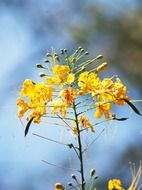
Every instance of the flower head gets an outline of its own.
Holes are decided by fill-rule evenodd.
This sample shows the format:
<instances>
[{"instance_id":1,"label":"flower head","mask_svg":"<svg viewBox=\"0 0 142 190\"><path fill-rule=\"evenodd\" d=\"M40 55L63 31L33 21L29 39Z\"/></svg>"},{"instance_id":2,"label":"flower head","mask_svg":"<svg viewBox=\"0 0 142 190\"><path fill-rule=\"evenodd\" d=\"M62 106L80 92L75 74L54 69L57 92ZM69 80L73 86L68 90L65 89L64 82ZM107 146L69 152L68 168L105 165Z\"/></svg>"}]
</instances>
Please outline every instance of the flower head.
<instances>
[{"instance_id":1,"label":"flower head","mask_svg":"<svg viewBox=\"0 0 142 190\"><path fill-rule=\"evenodd\" d=\"M126 102L122 99L129 99L127 95L126 96L127 90L126 85L125 87L119 78L117 78L115 83L114 84L114 88L112 90L113 95L115 98L115 99L114 103L118 105L124 105Z\"/></svg>"},{"instance_id":2,"label":"flower head","mask_svg":"<svg viewBox=\"0 0 142 190\"><path fill-rule=\"evenodd\" d=\"M19 119L21 117L23 117L23 116L29 108L28 104L21 98L18 98L17 101L17 106L19 107L18 111L18 115Z\"/></svg>"},{"instance_id":3,"label":"flower head","mask_svg":"<svg viewBox=\"0 0 142 190\"><path fill-rule=\"evenodd\" d=\"M67 89L61 91L59 96L63 99L62 100L66 102L69 107L72 106L73 103L77 95L77 91L75 89L71 88Z\"/></svg>"},{"instance_id":4,"label":"flower head","mask_svg":"<svg viewBox=\"0 0 142 190\"><path fill-rule=\"evenodd\" d=\"M86 129L86 128L90 128L91 132L94 132L94 128L92 124L90 122L89 118L87 116L83 115L82 115L79 120L79 123L80 127Z\"/></svg>"},{"instance_id":5,"label":"flower head","mask_svg":"<svg viewBox=\"0 0 142 190\"><path fill-rule=\"evenodd\" d=\"M98 102L97 104L96 102L96 107L95 118L98 118L96 119L101 118L102 115L105 115L106 118L110 118L111 116L110 112L112 107L111 108L111 104L109 103L102 102Z\"/></svg>"},{"instance_id":6,"label":"flower head","mask_svg":"<svg viewBox=\"0 0 142 190\"><path fill-rule=\"evenodd\" d=\"M24 99L20 98L17 99L17 104L19 109L18 110L18 117L21 117L27 112L25 111L30 110L30 113L28 117L27 116L27 120L30 120L33 116L33 120L35 123L39 123L41 119L41 118L45 113L46 115L46 106L49 101L51 101L54 88L50 86L48 86L43 83L38 83L36 84L31 81L31 80L28 79L24 81L21 91L21 93L26 99L27 97L27 103Z\"/></svg>"},{"instance_id":7,"label":"flower head","mask_svg":"<svg viewBox=\"0 0 142 190\"><path fill-rule=\"evenodd\" d=\"M23 96L27 96L31 98L32 97L34 93L35 85L33 81L29 79L26 79L23 83L21 91L21 95Z\"/></svg>"},{"instance_id":8,"label":"flower head","mask_svg":"<svg viewBox=\"0 0 142 190\"><path fill-rule=\"evenodd\" d=\"M108 186L108 190L124 190L124 188L123 188L120 180L118 179L111 179L110 181L109 179Z\"/></svg>"},{"instance_id":9,"label":"flower head","mask_svg":"<svg viewBox=\"0 0 142 190\"><path fill-rule=\"evenodd\" d=\"M97 75L98 74L92 73L88 73L90 72L86 71L84 72L79 75L78 82L78 86L79 86L82 93L83 94L92 93L92 91L97 89L98 88L100 84L100 80Z\"/></svg>"},{"instance_id":10,"label":"flower head","mask_svg":"<svg viewBox=\"0 0 142 190\"><path fill-rule=\"evenodd\" d=\"M56 65L58 64L54 65L53 70L52 68L53 76L51 77L46 77L46 80L47 84L52 85L56 84L59 85L59 88L63 88L62 87L67 84L72 84L74 81L74 74L72 73L70 73L70 69L69 66L63 65Z\"/></svg>"}]
</instances>

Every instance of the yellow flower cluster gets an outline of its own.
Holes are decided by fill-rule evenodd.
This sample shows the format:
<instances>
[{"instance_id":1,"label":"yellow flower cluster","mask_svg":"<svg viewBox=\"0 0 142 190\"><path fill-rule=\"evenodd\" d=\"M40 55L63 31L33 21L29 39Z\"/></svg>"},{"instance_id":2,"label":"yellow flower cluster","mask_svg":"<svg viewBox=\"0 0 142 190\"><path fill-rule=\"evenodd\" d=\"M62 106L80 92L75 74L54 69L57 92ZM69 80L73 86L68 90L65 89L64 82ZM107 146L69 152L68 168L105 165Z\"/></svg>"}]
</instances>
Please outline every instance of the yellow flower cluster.
<instances>
[{"instance_id":1,"label":"yellow flower cluster","mask_svg":"<svg viewBox=\"0 0 142 190\"><path fill-rule=\"evenodd\" d=\"M37 68L45 69L45 73L40 74L40 77L45 77L44 82L38 82L36 83L29 79L26 79L23 83L21 90L20 95L17 100L18 112L18 117L20 118L25 116L28 122L25 131L25 137L28 132L31 122L39 123L41 122L41 118L47 115L49 117L61 119L68 129L72 131L73 134L77 135L78 142L78 146L76 147L72 144L66 144L70 148L74 148L75 151L80 161L80 172L82 181L80 184L73 175L72 178L76 180L77 183L81 185L81 189L85 189L85 181L83 175L83 154L84 150L82 149L81 134L84 130L85 132L88 128L90 132L95 132L94 125L96 124L92 124L87 116L89 110L94 110L94 117L98 119L104 116L106 118L104 121L98 122L98 124L103 122L109 119L123 120L128 118L118 118L113 114L111 112L113 105L122 106L127 103L137 114L141 115L134 105L129 102L129 98L127 95L127 88L118 77L110 77L102 79L99 74L105 70L108 65L106 62L104 62L90 71L89 66L96 60L97 60L103 57L100 55L95 58L86 61L80 64L79 60L83 57L89 53L83 51L85 50L79 47L73 54L69 56L67 50L65 49L61 51L63 58L54 52L46 54L48 60L44 60L47 65L43 66L40 64L37 65ZM136 190L138 185L142 170L141 166L140 166L137 173L133 172L132 182L128 190ZM108 183L108 190L124 190L124 189L119 179L111 179ZM59 183L55 183L55 190L64 190L65 188ZM95 173L94 168L91 173L91 178ZM71 182L68 186L74 187ZM83 100L84 96L86 101ZM59 125L56 122L55 125Z\"/></svg>"},{"instance_id":2,"label":"yellow flower cluster","mask_svg":"<svg viewBox=\"0 0 142 190\"><path fill-rule=\"evenodd\" d=\"M42 68L47 69L47 73L43 74L45 78L45 82L34 83L33 81L29 79L25 80L22 86L21 93L21 97L17 99L18 113L19 118L23 117L27 112L28 114L27 118L28 122L32 117L35 123L40 123L41 117L49 113L54 115L58 114L65 119L68 113L68 109L72 109L74 113L74 106L81 96L90 96L92 101L91 105L91 109L93 108L95 111L95 118L101 118L103 115L107 118L112 118L111 110L112 108L112 104L122 105L126 104L124 99L129 99L126 94L127 90L119 78L114 79L112 78L106 78L102 79L98 76L100 72L104 71L108 64L105 62L95 68L90 72L87 68L90 60L87 61L82 64L77 64L78 57L74 54L67 58L67 55L64 56L66 57L63 63L59 61L59 57L53 53L48 56L52 59L47 63L47 67L43 67L42 65L38 65L38 68ZM81 116L79 120L80 128L85 129L90 128L92 132L94 131L93 127L90 122L88 117L84 116L85 110ZM88 110L90 105L86 105ZM81 70L83 66L84 70ZM79 51L79 56L81 53ZM72 129L75 130L76 128Z\"/></svg>"},{"instance_id":3,"label":"yellow flower cluster","mask_svg":"<svg viewBox=\"0 0 142 190\"><path fill-rule=\"evenodd\" d=\"M46 106L49 101L52 100L52 96L54 89L54 88L43 83L36 83L38 84L33 83L30 79L28 79L24 81L21 91L21 95L27 98L27 102L25 102L25 100L21 98L18 98L17 102L18 108L19 106L18 117L22 117L28 110L30 110L30 114L28 115L27 120L29 120L32 118L35 123L39 123L41 118L45 113L46 115Z\"/></svg>"},{"instance_id":4,"label":"yellow flower cluster","mask_svg":"<svg viewBox=\"0 0 142 190\"><path fill-rule=\"evenodd\" d=\"M118 179L111 179L110 181L109 179L108 186L108 190L124 190L124 188L123 188L120 180Z\"/></svg>"},{"instance_id":5,"label":"yellow flower cluster","mask_svg":"<svg viewBox=\"0 0 142 190\"><path fill-rule=\"evenodd\" d=\"M106 118L111 118L112 116L110 113L110 112L112 108L111 103L113 103L119 105L124 105L125 103L124 99L129 99L127 95L126 94L127 91L125 86L123 84L119 78L118 79L117 77L115 82L110 78L105 78L102 80L98 77L96 73L90 73L86 71L82 73L81 73L78 79L78 85L80 88L80 94L91 94L93 100L96 100L96 104L95 102L96 108L95 117L98 118L99 118L103 115L105 115Z\"/></svg>"}]
</instances>

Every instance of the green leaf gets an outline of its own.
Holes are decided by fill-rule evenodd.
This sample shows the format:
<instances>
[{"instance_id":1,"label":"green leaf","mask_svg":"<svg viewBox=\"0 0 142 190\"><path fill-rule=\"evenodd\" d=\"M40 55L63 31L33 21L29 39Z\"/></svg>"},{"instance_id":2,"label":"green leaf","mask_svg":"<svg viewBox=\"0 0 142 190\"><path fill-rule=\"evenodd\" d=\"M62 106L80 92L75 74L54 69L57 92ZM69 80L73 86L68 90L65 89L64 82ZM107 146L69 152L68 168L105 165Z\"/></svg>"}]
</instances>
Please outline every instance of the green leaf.
<instances>
[{"instance_id":1,"label":"green leaf","mask_svg":"<svg viewBox=\"0 0 142 190\"><path fill-rule=\"evenodd\" d=\"M25 129L25 136L26 136L29 130L31 124L33 120L33 116L28 122Z\"/></svg>"},{"instance_id":2,"label":"green leaf","mask_svg":"<svg viewBox=\"0 0 142 190\"><path fill-rule=\"evenodd\" d=\"M141 116L142 116L142 115L139 111L134 105L135 104L132 104L129 100L125 99L123 99L133 110L135 113Z\"/></svg>"},{"instance_id":3,"label":"green leaf","mask_svg":"<svg viewBox=\"0 0 142 190\"><path fill-rule=\"evenodd\" d=\"M124 121L130 118L114 118L114 120L120 121Z\"/></svg>"}]
</instances>

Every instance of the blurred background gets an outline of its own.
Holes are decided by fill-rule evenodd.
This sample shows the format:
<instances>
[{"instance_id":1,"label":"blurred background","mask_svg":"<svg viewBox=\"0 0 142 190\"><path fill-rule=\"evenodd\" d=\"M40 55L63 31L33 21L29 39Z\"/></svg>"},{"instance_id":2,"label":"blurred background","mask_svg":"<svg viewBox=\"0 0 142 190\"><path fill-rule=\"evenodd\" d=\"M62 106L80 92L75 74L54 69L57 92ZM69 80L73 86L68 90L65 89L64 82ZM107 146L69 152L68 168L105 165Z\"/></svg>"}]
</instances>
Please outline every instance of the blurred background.
<instances>
[{"instance_id":1,"label":"blurred background","mask_svg":"<svg viewBox=\"0 0 142 190\"><path fill-rule=\"evenodd\" d=\"M42 63L45 53L53 47L58 51L62 48L66 48L71 52L80 45L90 52L88 58L100 54L104 55L110 66L107 75L110 76L116 74L120 76L128 87L128 95L134 99L141 99L142 95L142 28L142 0L87 0L69 1L63 0L0 0L0 78L1 82L0 89L0 108L1 112L0 117L1 122L0 127L1 131L0 136L0 190L46 190L53 189L54 183L59 181L65 184L70 180L70 176L73 171L67 171L44 163L40 160L45 160L55 164L74 168L78 166L73 152L65 147L44 140L32 135L32 132L56 139L71 141L71 138L66 135L64 130L55 127L49 126L48 122L40 125L32 125L30 133L24 139L24 129L25 123L21 123L17 118L16 98L18 97L18 92L24 79L31 78L34 80L38 80L37 76L39 71L35 68L36 63ZM126 188L130 183L129 161L135 162L137 166L142 156L142 118L134 113L127 106L114 111L121 116L130 117L129 121L119 122L107 123L105 132L98 138L85 156L86 178L89 174L89 169L95 166L99 178L96 182L98 189L102 190L106 189L108 178L120 178ZM96 135L101 131L103 126L96 128ZM142 111L141 103L134 104ZM94 139L95 135L89 138Z\"/></svg>"}]
</instances>

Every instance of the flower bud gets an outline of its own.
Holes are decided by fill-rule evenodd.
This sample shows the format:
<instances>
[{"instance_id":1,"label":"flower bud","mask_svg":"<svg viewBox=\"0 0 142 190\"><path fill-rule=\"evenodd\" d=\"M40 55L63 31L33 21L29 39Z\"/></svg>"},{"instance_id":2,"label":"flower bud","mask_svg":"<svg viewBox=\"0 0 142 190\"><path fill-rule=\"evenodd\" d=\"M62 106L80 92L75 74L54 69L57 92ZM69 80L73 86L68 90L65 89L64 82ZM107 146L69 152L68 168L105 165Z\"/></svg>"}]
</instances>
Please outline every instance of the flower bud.
<instances>
[{"instance_id":1,"label":"flower bud","mask_svg":"<svg viewBox=\"0 0 142 190\"><path fill-rule=\"evenodd\" d=\"M55 186L55 190L64 190L64 188L61 183L56 183Z\"/></svg>"},{"instance_id":2,"label":"flower bud","mask_svg":"<svg viewBox=\"0 0 142 190\"><path fill-rule=\"evenodd\" d=\"M103 55L99 55L95 58L98 59L102 59L103 57Z\"/></svg>"},{"instance_id":3,"label":"flower bud","mask_svg":"<svg viewBox=\"0 0 142 190\"><path fill-rule=\"evenodd\" d=\"M98 176L96 176L95 175L94 180L97 180L98 178Z\"/></svg>"},{"instance_id":4,"label":"flower bud","mask_svg":"<svg viewBox=\"0 0 142 190\"><path fill-rule=\"evenodd\" d=\"M76 179L76 176L73 174L70 176L74 179Z\"/></svg>"},{"instance_id":5,"label":"flower bud","mask_svg":"<svg viewBox=\"0 0 142 190\"><path fill-rule=\"evenodd\" d=\"M47 63L50 61L48 59L44 59L44 62Z\"/></svg>"},{"instance_id":6,"label":"flower bud","mask_svg":"<svg viewBox=\"0 0 142 190\"><path fill-rule=\"evenodd\" d=\"M109 63L105 62L103 63L95 69L97 70L95 71L99 72L103 72L106 68L108 65L108 64Z\"/></svg>"},{"instance_id":7,"label":"flower bud","mask_svg":"<svg viewBox=\"0 0 142 190\"><path fill-rule=\"evenodd\" d=\"M83 183L84 187L86 184L86 182L84 180Z\"/></svg>"},{"instance_id":8,"label":"flower bud","mask_svg":"<svg viewBox=\"0 0 142 190\"><path fill-rule=\"evenodd\" d=\"M73 63L77 62L76 61L76 58L74 56L71 61Z\"/></svg>"},{"instance_id":9,"label":"flower bud","mask_svg":"<svg viewBox=\"0 0 142 190\"><path fill-rule=\"evenodd\" d=\"M80 46L79 45L78 50L81 50L83 48Z\"/></svg>"},{"instance_id":10,"label":"flower bud","mask_svg":"<svg viewBox=\"0 0 142 190\"><path fill-rule=\"evenodd\" d=\"M81 71L85 71L85 66L82 66L81 69Z\"/></svg>"},{"instance_id":11,"label":"flower bud","mask_svg":"<svg viewBox=\"0 0 142 190\"><path fill-rule=\"evenodd\" d=\"M59 55L55 54L55 58L58 62L59 60Z\"/></svg>"},{"instance_id":12,"label":"flower bud","mask_svg":"<svg viewBox=\"0 0 142 190\"><path fill-rule=\"evenodd\" d=\"M64 55L64 50L63 49L60 50L62 55L63 53Z\"/></svg>"},{"instance_id":13,"label":"flower bud","mask_svg":"<svg viewBox=\"0 0 142 190\"><path fill-rule=\"evenodd\" d=\"M42 73L39 73L40 78L41 77L45 77L46 75L47 74L40 72Z\"/></svg>"},{"instance_id":14,"label":"flower bud","mask_svg":"<svg viewBox=\"0 0 142 190\"><path fill-rule=\"evenodd\" d=\"M64 52L67 53L67 49L65 47Z\"/></svg>"},{"instance_id":15,"label":"flower bud","mask_svg":"<svg viewBox=\"0 0 142 190\"><path fill-rule=\"evenodd\" d=\"M96 172L95 168L92 168L90 171L90 176L93 177Z\"/></svg>"},{"instance_id":16,"label":"flower bud","mask_svg":"<svg viewBox=\"0 0 142 190\"><path fill-rule=\"evenodd\" d=\"M44 67L40 64L36 64L36 67L38 68L42 68Z\"/></svg>"},{"instance_id":17,"label":"flower bud","mask_svg":"<svg viewBox=\"0 0 142 190\"><path fill-rule=\"evenodd\" d=\"M80 52L82 52L83 54L84 50L83 47L82 49L81 47Z\"/></svg>"},{"instance_id":18,"label":"flower bud","mask_svg":"<svg viewBox=\"0 0 142 190\"><path fill-rule=\"evenodd\" d=\"M70 60L67 58L65 58L65 61L68 62Z\"/></svg>"},{"instance_id":19,"label":"flower bud","mask_svg":"<svg viewBox=\"0 0 142 190\"><path fill-rule=\"evenodd\" d=\"M89 53L87 50L84 54L84 55L88 55Z\"/></svg>"},{"instance_id":20,"label":"flower bud","mask_svg":"<svg viewBox=\"0 0 142 190\"><path fill-rule=\"evenodd\" d=\"M72 186L72 183L70 182L68 182L68 186Z\"/></svg>"},{"instance_id":21,"label":"flower bud","mask_svg":"<svg viewBox=\"0 0 142 190\"><path fill-rule=\"evenodd\" d=\"M47 53L46 55L47 57L51 57L53 56L49 53Z\"/></svg>"}]
</instances>

